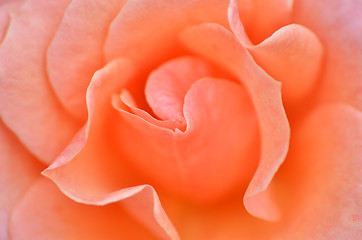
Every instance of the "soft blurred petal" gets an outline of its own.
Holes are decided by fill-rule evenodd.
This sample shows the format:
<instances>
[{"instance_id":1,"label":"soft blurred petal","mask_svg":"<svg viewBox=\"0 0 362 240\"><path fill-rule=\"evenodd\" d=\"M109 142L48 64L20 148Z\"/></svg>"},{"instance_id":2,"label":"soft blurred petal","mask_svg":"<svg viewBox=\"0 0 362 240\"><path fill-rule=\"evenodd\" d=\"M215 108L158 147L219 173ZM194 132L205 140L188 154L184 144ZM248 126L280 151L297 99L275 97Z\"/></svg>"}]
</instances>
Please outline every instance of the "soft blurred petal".
<instances>
[{"instance_id":1,"label":"soft blurred petal","mask_svg":"<svg viewBox=\"0 0 362 240\"><path fill-rule=\"evenodd\" d=\"M362 165L362 113L351 106L339 104L318 107L307 117L295 131L292 139L290 153L281 170L276 182L284 189L280 193L284 198L282 204L286 213L286 218L281 223L284 228L278 239L359 239L362 235L362 177L361 173Z\"/></svg>"},{"instance_id":2,"label":"soft blurred petal","mask_svg":"<svg viewBox=\"0 0 362 240\"><path fill-rule=\"evenodd\" d=\"M45 163L51 163L71 139L79 126L62 108L54 94L50 86L46 75L45 62L46 49L57 28L69 0L50 1L34 0L30 0L25 3L16 11L12 13L10 26L0 48L0 114L6 126L15 133L15 134L33 154Z\"/></svg>"},{"instance_id":3,"label":"soft blurred petal","mask_svg":"<svg viewBox=\"0 0 362 240\"><path fill-rule=\"evenodd\" d=\"M295 22L299 23L309 28L318 36L325 48L326 56L326 60L323 78L318 93L321 100L326 101L344 101L362 110L362 45L361 41L362 37L362 1L356 0L347 1L331 0L322 0L318 1L310 0L295 0L295 11L294 16Z\"/></svg>"},{"instance_id":4,"label":"soft blurred petal","mask_svg":"<svg viewBox=\"0 0 362 240\"><path fill-rule=\"evenodd\" d=\"M0 120L0 196L0 239L5 240L9 240L8 231L8 227L9 215L13 207L32 183L39 176L41 171L44 167L39 163L35 157L31 155L21 143L5 125Z\"/></svg>"}]
</instances>

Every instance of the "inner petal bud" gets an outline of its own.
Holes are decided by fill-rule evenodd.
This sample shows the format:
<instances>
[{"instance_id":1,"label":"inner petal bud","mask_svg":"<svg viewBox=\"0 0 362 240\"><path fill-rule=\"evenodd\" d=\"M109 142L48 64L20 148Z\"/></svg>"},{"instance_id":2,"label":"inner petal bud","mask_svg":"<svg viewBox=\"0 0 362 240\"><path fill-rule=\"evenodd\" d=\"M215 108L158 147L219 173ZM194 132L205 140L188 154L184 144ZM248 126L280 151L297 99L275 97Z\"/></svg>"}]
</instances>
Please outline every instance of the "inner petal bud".
<instances>
[{"instance_id":1,"label":"inner petal bud","mask_svg":"<svg viewBox=\"0 0 362 240\"><path fill-rule=\"evenodd\" d=\"M198 202L207 202L219 200L249 182L256 168L259 150L258 133L258 125L253 105L244 87L240 84L231 81L213 77L205 77L217 71L206 62L198 59L186 57L168 62L152 73L146 87L146 97L154 112L161 120L153 118L141 110L137 110L129 95L121 94L121 98L113 98L113 105L121 115L117 127L116 136L119 150L132 165L157 189L161 188L165 190ZM169 122L182 121L186 127L178 128L167 127Z\"/></svg>"},{"instance_id":2,"label":"inner petal bud","mask_svg":"<svg viewBox=\"0 0 362 240\"><path fill-rule=\"evenodd\" d=\"M145 91L146 99L154 113L163 120L173 120L181 122L184 122L183 110L184 98L188 90L194 82L201 78L213 75L210 65L201 60L190 57L183 57L169 62L152 72L149 77L146 84Z\"/></svg>"}]
</instances>

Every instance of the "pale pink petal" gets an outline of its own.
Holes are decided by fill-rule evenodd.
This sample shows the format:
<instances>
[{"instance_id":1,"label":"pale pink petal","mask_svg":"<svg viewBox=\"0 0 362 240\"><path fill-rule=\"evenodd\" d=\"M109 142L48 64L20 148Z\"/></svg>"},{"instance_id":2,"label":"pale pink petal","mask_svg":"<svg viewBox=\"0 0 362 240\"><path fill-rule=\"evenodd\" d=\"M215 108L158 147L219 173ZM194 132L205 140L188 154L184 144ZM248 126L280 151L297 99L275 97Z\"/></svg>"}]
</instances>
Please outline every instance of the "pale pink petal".
<instances>
[{"instance_id":1,"label":"pale pink petal","mask_svg":"<svg viewBox=\"0 0 362 240\"><path fill-rule=\"evenodd\" d=\"M151 73L147 81L145 89L145 94L147 101L155 114L160 118L164 120L175 120L180 122L184 122L183 110L184 98L191 85L196 81L204 77L210 77L213 75L211 66L199 59L190 57L185 57L179 58L167 62Z\"/></svg>"},{"instance_id":2,"label":"pale pink petal","mask_svg":"<svg viewBox=\"0 0 362 240\"><path fill-rule=\"evenodd\" d=\"M69 1L67 0L53 1L30 0L25 3L16 11L12 13L10 26L0 48L0 114L5 124L24 144L36 157L46 163L50 163L61 151L70 140L79 126L74 120L70 118L62 108L52 91L47 79L45 68L45 59L46 49L59 23L65 8Z\"/></svg>"},{"instance_id":3,"label":"pale pink petal","mask_svg":"<svg viewBox=\"0 0 362 240\"><path fill-rule=\"evenodd\" d=\"M320 39L325 48L326 56L325 70L319 92L318 94L321 100L328 101L343 101L357 107L362 110L362 69L361 65L362 59L362 46L361 41L362 35L361 31L362 27L362 1L356 1L322 0L319 1L308 0L295 0L295 21L311 29Z\"/></svg>"},{"instance_id":4,"label":"pale pink petal","mask_svg":"<svg viewBox=\"0 0 362 240\"><path fill-rule=\"evenodd\" d=\"M123 202L117 202L111 203L105 206L94 206L78 203L66 197L55 185L55 184L44 178L39 178L37 182L33 185L23 198L17 205L12 213L10 225L10 234L13 240L32 239L43 240L52 239L56 240L67 239L71 240L78 239L159 239L128 214L127 209Z\"/></svg>"},{"instance_id":5,"label":"pale pink petal","mask_svg":"<svg viewBox=\"0 0 362 240\"><path fill-rule=\"evenodd\" d=\"M295 132L292 139L290 153L278 177L279 184L284 186L284 204L287 216L281 224L285 230L281 232L278 239L359 239L362 235L362 177L361 173L362 165L362 113L353 107L342 104L334 104L320 107L313 111Z\"/></svg>"},{"instance_id":6,"label":"pale pink petal","mask_svg":"<svg viewBox=\"0 0 362 240\"><path fill-rule=\"evenodd\" d=\"M20 6L23 2L22 0L17 0L19 1L13 0L4 0L0 2L0 44L6 34L10 21L10 13Z\"/></svg>"},{"instance_id":7,"label":"pale pink petal","mask_svg":"<svg viewBox=\"0 0 362 240\"><path fill-rule=\"evenodd\" d=\"M300 25L292 24L281 28L275 32L272 36L266 39L261 43L257 45L249 47L249 51L257 63L269 74L276 80L282 82L282 94L285 104L293 103L306 97L311 91L321 73L323 51L323 47L314 33Z\"/></svg>"},{"instance_id":8,"label":"pale pink petal","mask_svg":"<svg viewBox=\"0 0 362 240\"><path fill-rule=\"evenodd\" d=\"M275 205L268 195L267 187L284 159L288 149L289 139L289 126L286 118L281 99L280 84L267 75L254 61L232 33L219 25L213 24L202 24L200 25L186 29L181 35L181 39L185 45L195 52L214 61L230 71L238 77L240 81L244 83L247 90L250 94L257 112L261 131L261 158L256 172L250 184L244 197L244 203L249 212L253 215L267 219L275 219L279 216Z\"/></svg>"},{"instance_id":9,"label":"pale pink petal","mask_svg":"<svg viewBox=\"0 0 362 240\"><path fill-rule=\"evenodd\" d=\"M122 204L127 205L126 209L154 233L165 238L172 238L177 239L177 235L164 213L158 201L156 193L148 186L128 187L137 185L140 181L134 177L137 175L129 168L123 159L123 156L114 151L114 139L111 134L113 130L112 118L115 112L112 113L111 98L112 94L121 90L127 83L130 79L133 73L133 68L129 61L122 59L116 59L108 64L103 68L95 73L87 91L88 122L73 140L72 142L51 166L42 173L55 182L65 194L74 200L88 204L97 205L102 205L122 200Z\"/></svg>"},{"instance_id":10,"label":"pale pink petal","mask_svg":"<svg viewBox=\"0 0 362 240\"><path fill-rule=\"evenodd\" d=\"M183 114L187 123L185 133L178 129L174 131L159 126L127 111L123 108L119 109L122 118L117 125L117 141L119 150L128 156L127 160L149 178L151 183L183 197L203 202L211 202L222 198L242 185L249 180L257 162L255 154L257 153L257 129L255 115L251 102L242 85L230 81L206 78L195 82L185 96L185 102L183 108ZM222 162L224 168L219 168ZM179 72L176 77L183 74Z\"/></svg>"},{"instance_id":11,"label":"pale pink petal","mask_svg":"<svg viewBox=\"0 0 362 240\"><path fill-rule=\"evenodd\" d=\"M0 121L0 195L0 239L5 240L9 240L8 231L8 227L9 215L13 207L22 196L29 186L40 174L41 170L45 168L37 160L37 159L30 154L13 134L8 130L4 124Z\"/></svg>"},{"instance_id":12,"label":"pale pink petal","mask_svg":"<svg viewBox=\"0 0 362 240\"><path fill-rule=\"evenodd\" d=\"M134 61L137 65L149 70L153 68L171 57L179 55L183 50L177 40L177 33L183 28L191 24L211 21L226 24L227 20L226 11L228 2L216 0L192 0L174 1L152 0L139 0L135 1L128 1L111 25L105 47L105 57L107 61L122 56L127 57Z\"/></svg>"},{"instance_id":13,"label":"pale pink petal","mask_svg":"<svg viewBox=\"0 0 362 240\"><path fill-rule=\"evenodd\" d=\"M123 6L125 0L112 0L102 1L76 0L71 2L66 10L61 23L53 40L49 47L47 55L47 67L51 84L56 94L64 106L71 114L79 119L85 120L87 116L85 95L86 97L86 89L94 72L99 69L104 65L103 50L103 45L105 41L110 23Z\"/></svg>"}]
</instances>

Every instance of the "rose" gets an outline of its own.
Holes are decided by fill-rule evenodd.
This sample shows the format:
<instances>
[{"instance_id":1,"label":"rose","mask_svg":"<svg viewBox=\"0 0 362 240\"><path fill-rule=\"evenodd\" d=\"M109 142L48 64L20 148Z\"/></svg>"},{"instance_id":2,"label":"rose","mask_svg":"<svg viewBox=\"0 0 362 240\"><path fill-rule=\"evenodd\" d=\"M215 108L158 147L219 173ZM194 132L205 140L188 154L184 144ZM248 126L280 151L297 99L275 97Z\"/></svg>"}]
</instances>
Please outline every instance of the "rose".
<instances>
[{"instance_id":1,"label":"rose","mask_svg":"<svg viewBox=\"0 0 362 240\"><path fill-rule=\"evenodd\" d=\"M1 238L11 238L58 239L89 238L104 239L125 237L135 239L155 237L192 239L241 238L251 239L276 238L357 239L361 216L359 177L361 149L360 79L359 54L361 44L356 31L360 23L352 17L361 7L357 2L341 5L337 2L302 1L294 3L292 16L288 11L291 3L267 1L239 2L240 13L247 35L239 21L235 2L220 1L180 2L131 1L127 2L59 1L50 2L29 1L2 4L2 9L1 82L2 152L1 167ZM178 147L182 149L183 158L192 163L196 147L199 165L187 165L185 171L191 181L182 180L170 165L161 172L154 166L145 169L145 159L154 163L164 155L156 155L153 144L168 148L170 131L159 129L180 127ZM143 87L142 80L153 70L146 88L150 105L158 116L172 121L160 122L134 107L129 95L124 89L129 89L138 100L143 97L135 95ZM255 138L254 117L259 121L261 157L257 170L244 197L244 205L250 214L274 221L281 212L281 219L273 224L250 216L242 207L241 198L253 172L258 142ZM288 157L274 180L268 184L284 158L288 141L288 126L281 103L279 86L270 76L282 82L283 103L288 117L292 135ZM190 87L183 82L194 77L203 78ZM45 168L44 174L56 183L63 192L39 174ZM242 132L249 137L220 133L215 129L222 129L225 133ZM164 212L153 188L139 183L152 183L160 197ZM140 117L136 118L132 111L154 124L148 125ZM227 144L217 141L214 135L224 137ZM250 110L248 94L253 102L255 110ZM196 134L182 134L186 127ZM326 62L320 66L323 48ZM226 123L218 120L221 116L231 119ZM184 105L180 100L185 93L179 90L187 91ZM144 131L144 126L162 125ZM212 138L205 129L214 129ZM218 155L227 155L221 164ZM173 85L181 78L182 87ZM199 57L180 57L188 53ZM247 159L241 163L230 159ZM237 125L241 120L248 128ZM234 83L214 78L231 79ZM234 144L243 142L239 150ZM247 37L255 43L266 40L254 46ZM297 78L301 82L287 82ZM184 116L178 110L183 106ZM254 59L268 74L257 66ZM303 25L286 25L293 22ZM117 114L116 107L124 118Z\"/></svg>"}]
</instances>

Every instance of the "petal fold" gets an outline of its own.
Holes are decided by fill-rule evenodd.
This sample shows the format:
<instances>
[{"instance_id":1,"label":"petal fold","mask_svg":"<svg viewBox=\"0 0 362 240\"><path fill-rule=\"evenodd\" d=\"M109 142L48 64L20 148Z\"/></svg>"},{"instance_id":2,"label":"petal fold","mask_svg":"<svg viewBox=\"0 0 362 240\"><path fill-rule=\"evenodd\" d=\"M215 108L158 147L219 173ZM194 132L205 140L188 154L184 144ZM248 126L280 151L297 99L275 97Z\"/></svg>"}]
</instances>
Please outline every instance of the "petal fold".
<instances>
[{"instance_id":1,"label":"petal fold","mask_svg":"<svg viewBox=\"0 0 362 240\"><path fill-rule=\"evenodd\" d=\"M54 159L64 148L74 135L79 127L78 123L71 118L62 108L51 89L46 75L45 62L46 49L57 28L69 0L64 0L53 2L51 1L31 0L26 2L16 11L12 13L10 26L0 48L0 113L4 123L24 144L35 156L45 163L51 163Z\"/></svg>"},{"instance_id":2,"label":"petal fold","mask_svg":"<svg viewBox=\"0 0 362 240\"><path fill-rule=\"evenodd\" d=\"M163 238L170 239L177 239L177 234L168 220L161 207L155 192L148 186L139 186L139 181L135 180L135 175L122 160L123 156L114 151L114 140L111 134L112 130L112 120L114 116L112 115L111 98L112 94L119 91L126 85L133 75L134 71L133 66L128 60L122 58L112 61L103 68L95 73L89 86L87 92L88 122L77 135L70 144L50 167L49 167L42 173L57 184L61 190L65 194L75 201L93 205L103 205L118 201L127 206L126 209L149 229ZM132 185L137 187L130 188Z\"/></svg>"},{"instance_id":3,"label":"petal fold","mask_svg":"<svg viewBox=\"0 0 362 240\"><path fill-rule=\"evenodd\" d=\"M257 169L244 197L244 202L245 206L250 213L254 215L265 219L274 220L278 218L278 212L275 205L268 195L266 190L274 175L284 160L288 149L290 132L289 125L283 107L281 97L280 84L275 81L270 77L255 63L246 50L239 42L231 32L219 25L215 24L203 24L191 27L180 33L181 41L192 51L217 63L237 76L245 86L250 95L256 110L258 117L261 134L261 158Z\"/></svg>"},{"instance_id":4,"label":"petal fold","mask_svg":"<svg viewBox=\"0 0 362 240\"><path fill-rule=\"evenodd\" d=\"M10 130L0 121L0 189L0 239L9 240L8 231L8 225L10 213L17 202L21 199L23 195L40 174L41 170L45 167L41 165L34 156L33 157Z\"/></svg>"},{"instance_id":5,"label":"petal fold","mask_svg":"<svg viewBox=\"0 0 362 240\"><path fill-rule=\"evenodd\" d=\"M35 239L98 239L167 239L166 237L154 235L133 218L127 211L127 206L121 201L115 201L105 206L94 206L75 202L68 198L49 180L42 177L37 180L24 197L17 205L12 214L10 226L10 234L13 239L29 239L30 236ZM145 215L145 213L138 213Z\"/></svg>"},{"instance_id":6,"label":"petal fold","mask_svg":"<svg viewBox=\"0 0 362 240\"><path fill-rule=\"evenodd\" d=\"M49 47L47 54L47 68L51 84L56 94L64 107L74 116L78 119L85 120L87 116L86 101L86 89L95 71L101 68L104 64L103 47L108 31L109 26L122 7L125 1L119 0L103 1L75 0L70 3L65 12L60 25Z\"/></svg>"}]
</instances>

